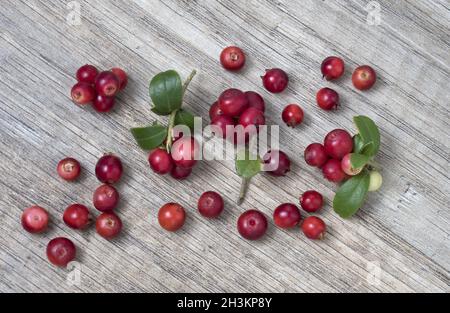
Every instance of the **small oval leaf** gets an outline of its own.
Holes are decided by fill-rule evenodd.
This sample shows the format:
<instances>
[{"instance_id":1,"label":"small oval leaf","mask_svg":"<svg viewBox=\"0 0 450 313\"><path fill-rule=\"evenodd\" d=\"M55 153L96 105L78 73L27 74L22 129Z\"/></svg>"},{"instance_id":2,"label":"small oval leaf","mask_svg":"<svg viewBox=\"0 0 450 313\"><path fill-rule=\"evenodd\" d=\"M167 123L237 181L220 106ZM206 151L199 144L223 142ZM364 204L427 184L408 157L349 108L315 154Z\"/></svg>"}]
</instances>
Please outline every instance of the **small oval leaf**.
<instances>
[{"instance_id":1,"label":"small oval leaf","mask_svg":"<svg viewBox=\"0 0 450 313\"><path fill-rule=\"evenodd\" d=\"M171 70L157 74L151 81L149 89L151 98L153 102L153 106L152 111L159 115L168 115L172 112L181 108L183 95L183 89L181 79L178 73L174 70Z\"/></svg>"},{"instance_id":2,"label":"small oval leaf","mask_svg":"<svg viewBox=\"0 0 450 313\"><path fill-rule=\"evenodd\" d=\"M333 207L336 213L337 213L343 218L348 218L357 212L362 205L369 188L370 176L367 171L363 171L360 175L354 176L343 184L337 191L333 201Z\"/></svg>"},{"instance_id":3,"label":"small oval leaf","mask_svg":"<svg viewBox=\"0 0 450 313\"><path fill-rule=\"evenodd\" d=\"M356 169L361 168L367 164L367 163L370 159L370 157L366 155L357 153L352 153L350 156L350 160L352 168Z\"/></svg>"},{"instance_id":4,"label":"small oval leaf","mask_svg":"<svg viewBox=\"0 0 450 313\"><path fill-rule=\"evenodd\" d=\"M375 123L367 116L356 116L353 118L356 126L359 132L359 135L363 143L363 147L361 152L371 157L375 155L378 152L380 144L380 135L379 130Z\"/></svg>"},{"instance_id":5,"label":"small oval leaf","mask_svg":"<svg viewBox=\"0 0 450 313\"><path fill-rule=\"evenodd\" d=\"M142 149L147 150L151 150L158 147L163 143L167 136L168 128L160 125L155 124L147 127L138 128L134 128L130 130L136 140L138 144Z\"/></svg>"},{"instance_id":6,"label":"small oval leaf","mask_svg":"<svg viewBox=\"0 0 450 313\"><path fill-rule=\"evenodd\" d=\"M238 175L246 179L249 179L257 174L261 171L262 164L261 159L257 156L251 154L247 148L238 152L236 159L236 170Z\"/></svg>"},{"instance_id":7,"label":"small oval leaf","mask_svg":"<svg viewBox=\"0 0 450 313\"><path fill-rule=\"evenodd\" d=\"M175 117L175 125L185 125L191 129L192 132L194 129L194 115L187 111L183 109L178 110Z\"/></svg>"}]
</instances>

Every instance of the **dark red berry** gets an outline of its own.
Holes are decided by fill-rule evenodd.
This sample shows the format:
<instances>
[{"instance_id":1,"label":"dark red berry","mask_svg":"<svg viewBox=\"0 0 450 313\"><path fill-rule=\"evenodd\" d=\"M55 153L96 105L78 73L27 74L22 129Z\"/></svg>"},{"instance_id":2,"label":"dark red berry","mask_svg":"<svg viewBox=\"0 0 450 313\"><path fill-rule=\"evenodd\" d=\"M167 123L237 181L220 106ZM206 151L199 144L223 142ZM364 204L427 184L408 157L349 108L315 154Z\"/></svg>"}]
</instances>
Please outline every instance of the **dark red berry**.
<instances>
[{"instance_id":1,"label":"dark red berry","mask_svg":"<svg viewBox=\"0 0 450 313\"><path fill-rule=\"evenodd\" d=\"M352 152L353 148L353 140L350 134L346 131L342 129L335 129L327 134L324 140L324 145L325 151L330 157L335 159L340 160L347 154Z\"/></svg>"},{"instance_id":2,"label":"dark red berry","mask_svg":"<svg viewBox=\"0 0 450 313\"><path fill-rule=\"evenodd\" d=\"M268 225L267 219L263 213L259 211L255 210L248 210L239 216L237 223L238 232L239 232L241 236L248 240L256 240L262 237L266 232Z\"/></svg>"},{"instance_id":3,"label":"dark red berry","mask_svg":"<svg viewBox=\"0 0 450 313\"><path fill-rule=\"evenodd\" d=\"M96 189L93 195L93 201L94 207L98 210L102 212L106 212L114 210L117 207L120 197L117 189L110 185L104 184Z\"/></svg>"},{"instance_id":4,"label":"dark red berry","mask_svg":"<svg viewBox=\"0 0 450 313\"><path fill-rule=\"evenodd\" d=\"M328 80L332 80L337 79L343 75L344 71L344 61L340 58L335 56L331 56L324 59L324 60L321 65L321 71L324 78Z\"/></svg>"},{"instance_id":5,"label":"dark red berry","mask_svg":"<svg viewBox=\"0 0 450 313\"><path fill-rule=\"evenodd\" d=\"M49 219L49 215L47 211L43 208L38 206L33 206L24 210L21 217L21 222L23 227L27 232L34 233L41 233L46 230L48 225Z\"/></svg>"},{"instance_id":6,"label":"dark red berry","mask_svg":"<svg viewBox=\"0 0 450 313\"><path fill-rule=\"evenodd\" d=\"M301 226L301 228L304 234L310 239L323 239L325 234L326 228L326 226L323 220L318 217L312 216L306 218L303 222Z\"/></svg>"},{"instance_id":7,"label":"dark red berry","mask_svg":"<svg viewBox=\"0 0 450 313\"><path fill-rule=\"evenodd\" d=\"M186 216L184 208L180 205L176 203L168 203L161 207L158 213L158 220L161 227L168 231L174 232L181 228L184 224Z\"/></svg>"},{"instance_id":8,"label":"dark red berry","mask_svg":"<svg viewBox=\"0 0 450 313\"><path fill-rule=\"evenodd\" d=\"M170 173L171 177L172 177L177 180L182 180L187 178L192 172L192 168L185 168L177 166L173 166L171 171Z\"/></svg>"},{"instance_id":9,"label":"dark red berry","mask_svg":"<svg viewBox=\"0 0 450 313\"><path fill-rule=\"evenodd\" d=\"M304 192L300 199L300 202L301 206L305 211L310 212L315 212L319 210L323 205L323 198L321 194L316 191L312 190L311 190Z\"/></svg>"},{"instance_id":10,"label":"dark red berry","mask_svg":"<svg viewBox=\"0 0 450 313\"><path fill-rule=\"evenodd\" d=\"M120 218L115 214L111 212L106 212L98 216L96 222L96 230L98 234L104 238L109 239L111 239L115 237L121 232L122 226L122 222Z\"/></svg>"},{"instance_id":11,"label":"dark red berry","mask_svg":"<svg viewBox=\"0 0 450 313\"><path fill-rule=\"evenodd\" d=\"M291 228L295 226L299 223L301 219L301 215L300 211L296 205L289 203L285 203L283 204L282 204L276 208L273 215L274 221L277 226L281 228Z\"/></svg>"},{"instance_id":12,"label":"dark red berry","mask_svg":"<svg viewBox=\"0 0 450 313\"><path fill-rule=\"evenodd\" d=\"M282 176L286 175L286 173L290 171L290 160L288 156L284 152L277 150L270 150L264 155L263 160L265 164L264 169L266 171L270 174L274 176Z\"/></svg>"},{"instance_id":13,"label":"dark red berry","mask_svg":"<svg viewBox=\"0 0 450 313\"><path fill-rule=\"evenodd\" d=\"M339 97L338 93L334 90L326 87L319 90L316 96L317 103L319 107L325 110L331 110L335 108L339 105Z\"/></svg>"},{"instance_id":14,"label":"dark red berry","mask_svg":"<svg viewBox=\"0 0 450 313\"><path fill-rule=\"evenodd\" d=\"M323 145L319 143L313 143L309 145L308 145L306 149L305 148L304 156L306 163L311 166L322 167L326 162L329 158L325 151L325 149Z\"/></svg>"},{"instance_id":15,"label":"dark red berry","mask_svg":"<svg viewBox=\"0 0 450 313\"><path fill-rule=\"evenodd\" d=\"M91 221L89 209L85 206L80 204L73 204L66 208L63 215L63 220L65 224L71 228L76 229L83 229L87 227Z\"/></svg>"},{"instance_id":16,"label":"dark red berry","mask_svg":"<svg viewBox=\"0 0 450 313\"><path fill-rule=\"evenodd\" d=\"M220 61L223 67L228 70L232 71L236 71L241 69L244 66L245 62L245 55L243 51L239 48L234 46L229 46L222 51L220 57Z\"/></svg>"},{"instance_id":17,"label":"dark red berry","mask_svg":"<svg viewBox=\"0 0 450 313\"><path fill-rule=\"evenodd\" d=\"M187 168L192 168L196 164L199 157L200 149L199 143L197 141L194 137L184 136L173 143L171 151L171 155L174 163L177 166Z\"/></svg>"},{"instance_id":18,"label":"dark red berry","mask_svg":"<svg viewBox=\"0 0 450 313\"><path fill-rule=\"evenodd\" d=\"M160 148L153 149L150 154L148 159L151 169L156 173L162 175L169 173L172 169L174 165L174 163L170 154L164 149Z\"/></svg>"},{"instance_id":19,"label":"dark red berry","mask_svg":"<svg viewBox=\"0 0 450 313\"><path fill-rule=\"evenodd\" d=\"M245 128L249 126L254 126L257 128L261 125L265 125L265 119L264 112L257 109L253 107L249 107L241 114L239 120L239 124L243 126Z\"/></svg>"},{"instance_id":20,"label":"dark red berry","mask_svg":"<svg viewBox=\"0 0 450 313\"><path fill-rule=\"evenodd\" d=\"M67 266L67 264L74 260L76 256L76 248L73 242L66 238L60 237L51 240L47 246L46 253L49 261L56 266L65 267Z\"/></svg>"},{"instance_id":21,"label":"dark red berry","mask_svg":"<svg viewBox=\"0 0 450 313\"><path fill-rule=\"evenodd\" d=\"M280 93L286 89L288 85L289 80L288 76L285 71L282 70L278 68L273 68L275 69L266 70L265 74L262 78L264 87L270 92L275 93Z\"/></svg>"},{"instance_id":22,"label":"dark red berry","mask_svg":"<svg viewBox=\"0 0 450 313\"><path fill-rule=\"evenodd\" d=\"M115 104L115 96L109 97L98 94L95 98L93 104L94 109L98 112L108 112L112 110Z\"/></svg>"},{"instance_id":23,"label":"dark red berry","mask_svg":"<svg viewBox=\"0 0 450 313\"><path fill-rule=\"evenodd\" d=\"M97 93L104 96L111 97L115 96L119 90L120 86L120 84L119 80L113 72L109 71L104 71L106 72L101 72L97 77L95 82L95 86Z\"/></svg>"},{"instance_id":24,"label":"dark red berry","mask_svg":"<svg viewBox=\"0 0 450 313\"><path fill-rule=\"evenodd\" d=\"M209 191L202 194L198 201L198 210L201 215L208 218L215 218L219 216L222 212L224 208L224 203L223 199L219 193L213 191Z\"/></svg>"},{"instance_id":25,"label":"dark red berry","mask_svg":"<svg viewBox=\"0 0 450 313\"><path fill-rule=\"evenodd\" d=\"M116 156L111 154L107 154L100 158L97 163L95 170L96 176L100 182L111 184L115 183L120 180L123 170L122 163L120 159Z\"/></svg>"},{"instance_id":26,"label":"dark red berry","mask_svg":"<svg viewBox=\"0 0 450 313\"><path fill-rule=\"evenodd\" d=\"M219 105L218 101L214 102L212 106L210 107L209 114L211 121L215 119L218 116L220 116L224 114L220 108Z\"/></svg>"},{"instance_id":27,"label":"dark red berry","mask_svg":"<svg viewBox=\"0 0 450 313\"><path fill-rule=\"evenodd\" d=\"M119 82L119 89L120 91L124 89L127 86L128 82L128 77L125 71L120 68L112 68L111 71L117 78Z\"/></svg>"},{"instance_id":28,"label":"dark red berry","mask_svg":"<svg viewBox=\"0 0 450 313\"><path fill-rule=\"evenodd\" d=\"M263 112L265 112L265 102L262 96L256 92L252 91L246 91L245 94L248 100L248 103L249 107L253 107Z\"/></svg>"},{"instance_id":29,"label":"dark red berry","mask_svg":"<svg viewBox=\"0 0 450 313\"><path fill-rule=\"evenodd\" d=\"M80 164L76 159L72 158L65 158L58 163L57 168L58 175L62 178L67 181L72 181L78 178L80 174L81 170L81 168Z\"/></svg>"},{"instance_id":30,"label":"dark red berry","mask_svg":"<svg viewBox=\"0 0 450 313\"><path fill-rule=\"evenodd\" d=\"M352 80L353 84L357 89L361 90L365 90L369 89L375 84L376 80L376 73L373 69L373 68L367 65L362 65L364 66L360 66L355 69L352 75Z\"/></svg>"},{"instance_id":31,"label":"dark red berry","mask_svg":"<svg viewBox=\"0 0 450 313\"><path fill-rule=\"evenodd\" d=\"M217 131L218 131L220 130L220 134L223 138L227 138L231 133L234 128L234 122L233 118L230 117L225 115L221 115L216 117L212 120L211 125L213 125L218 127ZM229 126L233 126L233 128L230 128L230 132L227 131L227 127L231 127ZM216 135L220 137L218 133ZM215 128L214 131L216 131Z\"/></svg>"},{"instance_id":32,"label":"dark red berry","mask_svg":"<svg viewBox=\"0 0 450 313\"><path fill-rule=\"evenodd\" d=\"M347 176L341 167L341 162L338 160L334 159L330 159L323 165L322 170L323 174L326 179L332 182L340 182L347 178Z\"/></svg>"},{"instance_id":33,"label":"dark red berry","mask_svg":"<svg viewBox=\"0 0 450 313\"><path fill-rule=\"evenodd\" d=\"M220 110L226 115L232 117L238 117L248 106L248 100L246 95L242 91L237 89L232 88L224 91L220 96L218 100Z\"/></svg>"},{"instance_id":34,"label":"dark red berry","mask_svg":"<svg viewBox=\"0 0 450 313\"><path fill-rule=\"evenodd\" d=\"M304 117L304 113L302 109L296 104L288 104L284 109L282 113L282 119L287 125L291 127L295 127L302 123Z\"/></svg>"},{"instance_id":35,"label":"dark red berry","mask_svg":"<svg viewBox=\"0 0 450 313\"><path fill-rule=\"evenodd\" d=\"M76 77L79 83L80 82L91 84L91 85L95 83L95 80L98 74L98 71L96 67L91 65L87 64L79 68L76 74Z\"/></svg>"},{"instance_id":36,"label":"dark red berry","mask_svg":"<svg viewBox=\"0 0 450 313\"><path fill-rule=\"evenodd\" d=\"M95 88L91 85L87 83L80 82L76 84L72 88L71 92L71 96L73 100L76 104L83 105L89 104L90 103L95 99L96 93Z\"/></svg>"}]
</instances>

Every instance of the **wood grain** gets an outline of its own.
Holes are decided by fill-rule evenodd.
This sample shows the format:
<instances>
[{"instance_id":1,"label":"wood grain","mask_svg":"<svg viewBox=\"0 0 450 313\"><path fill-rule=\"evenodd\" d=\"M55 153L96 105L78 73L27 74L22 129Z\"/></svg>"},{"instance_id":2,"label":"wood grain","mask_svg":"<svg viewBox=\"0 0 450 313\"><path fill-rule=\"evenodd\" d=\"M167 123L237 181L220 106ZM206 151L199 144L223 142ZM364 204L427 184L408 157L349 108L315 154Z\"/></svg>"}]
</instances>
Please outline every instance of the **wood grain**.
<instances>
[{"instance_id":1,"label":"wood grain","mask_svg":"<svg viewBox=\"0 0 450 313\"><path fill-rule=\"evenodd\" d=\"M250 292L450 292L450 214L449 181L450 147L449 75L450 9L448 1L378 1L381 10L379 26L368 23L368 1L208 1L204 0L186 1L81 1L81 26L67 23L68 1L21 1L3 0L0 12L0 116L1 139L0 160L0 292L99 292L169 292L233 291ZM231 161L202 162L187 181L181 182L151 174L145 155L133 141L129 127L165 120L150 113L148 80L160 71L176 68L184 78L195 68L199 72L187 91L185 106L208 122L207 111L222 90L231 86L262 92L268 104L268 124L280 124L280 112L287 103L298 102L306 112L306 122L297 129L281 128L282 147L295 163L292 172L284 178L277 179L261 175L253 179L246 201L240 208L235 205L240 183ZM339 219L330 206L336 186L323 180L319 171L305 165L302 154L308 143L321 140L329 130L340 127L353 131L352 117L358 114L369 115L381 127L382 143L377 161L383 166L384 185L380 192L370 194L364 207L350 220ZM124 234L110 243L98 237L93 229L81 233L66 228L60 218L65 207L74 202L90 204L92 193L98 184L93 171L97 158L109 150L121 156L127 168L119 188L122 198L119 213L125 223ZM299 231L281 231L271 223L265 240L251 242L242 240L235 229L236 219L243 210L256 207L270 216L277 205L284 202L297 202L301 192L315 188L325 195L328 203L321 215L329 226L326 240L319 242L307 241ZM117 108L111 114L101 115L90 109L73 105L68 97L76 69L87 62L105 69L120 65L130 73L129 87L119 96ZM55 268L47 262L45 252L46 242L57 236L66 236L76 241L81 282L69 283L74 271ZM22 210L34 203L48 208L52 217L51 230L37 237L24 232L19 223ZM174 234L161 230L156 219L157 208L170 201L178 202L188 209L188 218L184 229ZM195 212L197 198L205 190L220 190L226 199L226 214L213 222L202 218ZM262 90L259 77L268 67L281 67L289 72L291 82L287 91L280 95L272 95ZM247 67L239 74L225 72L217 62L221 48L231 44L241 46L248 55ZM320 78L319 63L328 55L344 56L347 67L345 77L336 83L325 82ZM356 91L351 84L351 70L361 64L371 64L380 76L375 88L367 92ZM64 183L57 177L55 169L58 161L69 154L82 162L83 174L78 183ZM320 111L315 104L315 92L323 86L330 86L339 92L343 100L338 112Z\"/></svg>"}]
</instances>

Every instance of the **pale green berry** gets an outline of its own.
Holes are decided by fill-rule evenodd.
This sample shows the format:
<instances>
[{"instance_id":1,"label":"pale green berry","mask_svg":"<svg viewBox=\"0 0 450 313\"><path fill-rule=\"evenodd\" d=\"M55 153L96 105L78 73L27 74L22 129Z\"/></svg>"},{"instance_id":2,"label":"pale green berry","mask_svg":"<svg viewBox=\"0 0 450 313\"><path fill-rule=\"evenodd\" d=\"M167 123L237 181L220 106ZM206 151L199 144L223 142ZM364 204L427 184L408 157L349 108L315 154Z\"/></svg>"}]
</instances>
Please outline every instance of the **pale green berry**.
<instances>
[{"instance_id":1,"label":"pale green berry","mask_svg":"<svg viewBox=\"0 0 450 313\"><path fill-rule=\"evenodd\" d=\"M375 191L379 189L381 187L382 183L382 177L380 173L376 171L372 171L370 174L370 180L369 187L368 191Z\"/></svg>"}]
</instances>

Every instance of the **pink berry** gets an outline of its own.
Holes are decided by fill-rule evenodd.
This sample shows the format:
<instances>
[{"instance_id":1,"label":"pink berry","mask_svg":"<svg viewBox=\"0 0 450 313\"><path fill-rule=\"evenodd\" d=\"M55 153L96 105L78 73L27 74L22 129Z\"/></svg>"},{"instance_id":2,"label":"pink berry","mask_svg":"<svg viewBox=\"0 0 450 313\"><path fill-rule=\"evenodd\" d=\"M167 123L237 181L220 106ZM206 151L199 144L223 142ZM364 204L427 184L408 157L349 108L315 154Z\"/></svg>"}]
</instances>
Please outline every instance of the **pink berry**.
<instances>
[{"instance_id":1,"label":"pink berry","mask_svg":"<svg viewBox=\"0 0 450 313\"><path fill-rule=\"evenodd\" d=\"M171 171L170 173L171 177L177 180L183 180L187 178L192 172L192 168L185 168L177 166L173 166Z\"/></svg>"},{"instance_id":2,"label":"pink berry","mask_svg":"<svg viewBox=\"0 0 450 313\"><path fill-rule=\"evenodd\" d=\"M253 107L263 112L265 112L265 102L262 96L256 92L252 91L246 91L245 94L248 100L248 103L249 107Z\"/></svg>"},{"instance_id":3,"label":"pink berry","mask_svg":"<svg viewBox=\"0 0 450 313\"><path fill-rule=\"evenodd\" d=\"M340 58L335 56L331 56L324 59L324 60L321 65L321 70L323 77L327 80L332 80L337 79L343 75L344 71L344 61Z\"/></svg>"},{"instance_id":4,"label":"pink berry","mask_svg":"<svg viewBox=\"0 0 450 313\"><path fill-rule=\"evenodd\" d=\"M248 210L239 216L237 223L238 232L239 232L241 236L248 240L256 240L262 237L266 232L268 225L267 219L263 213L259 211L255 210Z\"/></svg>"},{"instance_id":5,"label":"pink berry","mask_svg":"<svg viewBox=\"0 0 450 313\"><path fill-rule=\"evenodd\" d=\"M112 97L116 95L119 90L120 86L120 84L119 80L113 72L109 71L104 71L106 72L101 72L97 77L95 82L95 86L98 94L109 97Z\"/></svg>"},{"instance_id":6,"label":"pink berry","mask_svg":"<svg viewBox=\"0 0 450 313\"><path fill-rule=\"evenodd\" d=\"M352 80L353 84L357 89L361 90L365 90L369 89L375 84L376 80L376 73L373 68L367 65L363 65L355 69L352 75Z\"/></svg>"},{"instance_id":7,"label":"pink berry","mask_svg":"<svg viewBox=\"0 0 450 313\"><path fill-rule=\"evenodd\" d=\"M90 213L87 207L83 205L79 204L73 204L66 208L63 215L63 220L65 224L71 228L76 229L82 229L86 228L89 224L91 220L90 219Z\"/></svg>"},{"instance_id":8,"label":"pink berry","mask_svg":"<svg viewBox=\"0 0 450 313\"><path fill-rule=\"evenodd\" d=\"M263 160L265 164L266 171L273 176L285 176L290 170L290 160L288 156L284 152L277 150L270 150L264 155Z\"/></svg>"},{"instance_id":9,"label":"pink berry","mask_svg":"<svg viewBox=\"0 0 450 313\"><path fill-rule=\"evenodd\" d=\"M96 93L95 89L92 85L87 83L80 82L76 84L72 88L71 92L71 96L72 98L75 103L81 105L85 105L90 103L95 99Z\"/></svg>"},{"instance_id":10,"label":"pink berry","mask_svg":"<svg viewBox=\"0 0 450 313\"><path fill-rule=\"evenodd\" d=\"M219 193L213 191L209 191L202 194L198 201L198 210L201 215L208 218L215 218L219 216L222 212L224 208L224 203L223 199Z\"/></svg>"},{"instance_id":11,"label":"pink berry","mask_svg":"<svg viewBox=\"0 0 450 313\"><path fill-rule=\"evenodd\" d=\"M224 49L221 53L220 57L220 61L223 67L228 70L233 71L237 71L241 69L244 65L246 60L244 52L239 48L235 46L229 46Z\"/></svg>"},{"instance_id":12,"label":"pink berry","mask_svg":"<svg viewBox=\"0 0 450 313\"><path fill-rule=\"evenodd\" d=\"M93 195L93 201L94 207L98 210L102 212L106 212L114 210L117 206L119 202L120 197L117 189L112 186L107 184L103 184L96 189Z\"/></svg>"},{"instance_id":13,"label":"pink berry","mask_svg":"<svg viewBox=\"0 0 450 313\"><path fill-rule=\"evenodd\" d=\"M38 206L33 206L24 210L21 217L21 222L23 227L27 232L34 233L40 233L44 232L47 228L49 220L49 215L47 211L43 208Z\"/></svg>"},{"instance_id":14,"label":"pink berry","mask_svg":"<svg viewBox=\"0 0 450 313\"><path fill-rule=\"evenodd\" d=\"M345 155L341 161L341 167L344 172L348 175L353 176L359 174L362 170L364 168L360 168L354 169L351 164L351 153L349 153Z\"/></svg>"},{"instance_id":15,"label":"pink berry","mask_svg":"<svg viewBox=\"0 0 450 313\"><path fill-rule=\"evenodd\" d=\"M79 162L75 159L73 158L65 158L58 163L57 168L58 175L63 179L67 181L71 181L76 180L79 176L81 171L81 167Z\"/></svg>"},{"instance_id":16,"label":"pink berry","mask_svg":"<svg viewBox=\"0 0 450 313\"><path fill-rule=\"evenodd\" d=\"M171 155L175 165L180 167L187 168L191 168L197 163L197 159L199 156L200 150L200 146L196 139L193 137L184 136L173 143L171 151Z\"/></svg>"},{"instance_id":17,"label":"pink berry","mask_svg":"<svg viewBox=\"0 0 450 313\"><path fill-rule=\"evenodd\" d=\"M228 134L227 129L228 126L233 126L234 128L234 122L233 118L230 117L225 115L219 115L212 120L211 125L217 126L220 130L223 138L226 138L232 133Z\"/></svg>"},{"instance_id":18,"label":"pink berry","mask_svg":"<svg viewBox=\"0 0 450 313\"><path fill-rule=\"evenodd\" d=\"M281 228L291 228L295 226L299 223L301 219L301 215L300 211L296 205L289 203L285 203L283 204L282 204L276 208L273 215L274 221L277 226Z\"/></svg>"},{"instance_id":19,"label":"pink berry","mask_svg":"<svg viewBox=\"0 0 450 313\"><path fill-rule=\"evenodd\" d=\"M303 193L300 199L300 203L302 208L307 212L315 212L319 210L323 205L323 196L319 193L318 192L313 190L310 190Z\"/></svg>"},{"instance_id":20,"label":"pink berry","mask_svg":"<svg viewBox=\"0 0 450 313\"><path fill-rule=\"evenodd\" d=\"M108 112L112 110L115 104L115 98L114 96L110 97L104 96L100 94L98 94L95 98L93 104L94 109L98 112Z\"/></svg>"},{"instance_id":21,"label":"pink berry","mask_svg":"<svg viewBox=\"0 0 450 313\"><path fill-rule=\"evenodd\" d=\"M323 145L319 143L313 143L309 145L308 145L306 149L305 148L304 156L306 163L311 166L319 167L319 168L323 166L329 158L325 151L325 149Z\"/></svg>"},{"instance_id":22,"label":"pink berry","mask_svg":"<svg viewBox=\"0 0 450 313\"><path fill-rule=\"evenodd\" d=\"M176 203L168 203L161 207L158 213L158 221L161 227L168 231L173 232L177 231L184 225L186 217L186 213L183 207Z\"/></svg>"},{"instance_id":23,"label":"pink berry","mask_svg":"<svg viewBox=\"0 0 450 313\"><path fill-rule=\"evenodd\" d=\"M74 260L76 256L76 248L73 242L66 238L60 237L51 240L47 246L46 253L49 261L56 266L65 267L67 266L67 264Z\"/></svg>"},{"instance_id":24,"label":"pink berry","mask_svg":"<svg viewBox=\"0 0 450 313\"><path fill-rule=\"evenodd\" d=\"M116 237L121 231L122 227L122 222L120 218L115 214L111 212L106 212L98 216L96 222L96 230L99 235L106 239L112 239Z\"/></svg>"},{"instance_id":25,"label":"pink berry","mask_svg":"<svg viewBox=\"0 0 450 313\"><path fill-rule=\"evenodd\" d=\"M327 134L324 140L324 144L325 152L332 158L340 160L347 154L352 152L353 148L353 140L350 134L346 131L342 129L335 129Z\"/></svg>"},{"instance_id":26,"label":"pink berry","mask_svg":"<svg viewBox=\"0 0 450 313\"><path fill-rule=\"evenodd\" d=\"M331 110L335 108L339 105L339 97L338 93L334 90L330 88L323 88L318 91L316 98L318 106L324 110Z\"/></svg>"},{"instance_id":27,"label":"pink berry","mask_svg":"<svg viewBox=\"0 0 450 313\"><path fill-rule=\"evenodd\" d=\"M103 183L113 184L119 181L121 177L123 172L123 168L121 160L116 156L111 154L107 154L100 158L97 163L95 168L96 178Z\"/></svg>"},{"instance_id":28,"label":"pink berry","mask_svg":"<svg viewBox=\"0 0 450 313\"><path fill-rule=\"evenodd\" d=\"M98 74L98 71L96 67L91 65L87 64L79 68L76 74L76 77L79 83L80 82L91 84L91 85L95 83L95 80Z\"/></svg>"},{"instance_id":29,"label":"pink berry","mask_svg":"<svg viewBox=\"0 0 450 313\"><path fill-rule=\"evenodd\" d=\"M224 91L220 96L218 101L220 110L226 115L232 117L238 117L248 106L248 100L246 96L242 91L237 89L232 88Z\"/></svg>"},{"instance_id":30,"label":"pink berry","mask_svg":"<svg viewBox=\"0 0 450 313\"><path fill-rule=\"evenodd\" d=\"M286 89L288 85L289 80L288 76L285 71L282 70L278 68L273 68L275 69L266 70L266 74L262 77L264 86L269 92L276 93L280 93Z\"/></svg>"},{"instance_id":31,"label":"pink berry","mask_svg":"<svg viewBox=\"0 0 450 313\"><path fill-rule=\"evenodd\" d=\"M347 176L341 167L341 162L338 160L334 159L330 159L323 165L322 170L323 174L326 179L332 182L340 182L347 178Z\"/></svg>"},{"instance_id":32,"label":"pink berry","mask_svg":"<svg viewBox=\"0 0 450 313\"><path fill-rule=\"evenodd\" d=\"M318 217L312 216L306 218L303 222L301 226L301 228L304 234L305 234L307 238L315 240L318 239L323 239L325 234L326 229L326 225L323 220Z\"/></svg>"},{"instance_id":33,"label":"pink berry","mask_svg":"<svg viewBox=\"0 0 450 313\"><path fill-rule=\"evenodd\" d=\"M170 154L164 149L160 148L153 149L150 154L148 159L151 169L156 173L162 175L169 173L172 169L174 165L174 163Z\"/></svg>"},{"instance_id":34,"label":"pink berry","mask_svg":"<svg viewBox=\"0 0 450 313\"><path fill-rule=\"evenodd\" d=\"M124 90L128 83L128 77L125 71L120 68L112 68L111 71L117 78L119 82L119 91Z\"/></svg>"},{"instance_id":35,"label":"pink berry","mask_svg":"<svg viewBox=\"0 0 450 313\"><path fill-rule=\"evenodd\" d=\"M304 117L304 113L302 109L296 104L288 104L284 109L282 113L282 120L290 127L295 127L302 123Z\"/></svg>"},{"instance_id":36,"label":"pink berry","mask_svg":"<svg viewBox=\"0 0 450 313\"><path fill-rule=\"evenodd\" d=\"M209 114L211 121L215 119L218 116L220 116L224 114L220 108L219 105L218 101L214 102L212 106L210 107Z\"/></svg>"}]
</instances>

